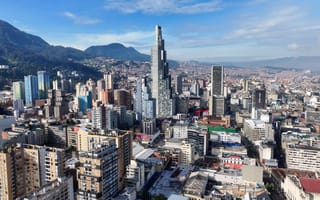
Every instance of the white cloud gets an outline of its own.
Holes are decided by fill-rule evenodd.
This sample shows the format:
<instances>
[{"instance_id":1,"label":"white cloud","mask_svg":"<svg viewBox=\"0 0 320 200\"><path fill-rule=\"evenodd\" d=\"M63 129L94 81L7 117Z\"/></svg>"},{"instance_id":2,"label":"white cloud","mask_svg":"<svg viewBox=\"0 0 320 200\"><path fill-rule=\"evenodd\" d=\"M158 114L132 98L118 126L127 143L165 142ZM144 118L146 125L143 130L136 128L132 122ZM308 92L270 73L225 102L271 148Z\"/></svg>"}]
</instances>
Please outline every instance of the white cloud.
<instances>
[{"instance_id":1,"label":"white cloud","mask_svg":"<svg viewBox=\"0 0 320 200\"><path fill-rule=\"evenodd\" d=\"M296 50L300 48L300 45L299 45L295 43L290 43L292 44L288 44L288 49L291 50Z\"/></svg>"},{"instance_id":2,"label":"white cloud","mask_svg":"<svg viewBox=\"0 0 320 200\"><path fill-rule=\"evenodd\" d=\"M66 17L74 22L74 23L79 24L96 24L102 22L98 19L92 18L87 17L79 16L71 12L67 11L66 11L62 14Z\"/></svg>"},{"instance_id":3,"label":"white cloud","mask_svg":"<svg viewBox=\"0 0 320 200\"><path fill-rule=\"evenodd\" d=\"M105 9L112 10L118 10L124 13L131 13L140 12L152 14L171 13L188 14L203 13L214 12L222 9L221 5L220 0L208 0L203 2L199 2L195 0L155 0L157 1L151 0L107 0L106 2Z\"/></svg>"}]
</instances>

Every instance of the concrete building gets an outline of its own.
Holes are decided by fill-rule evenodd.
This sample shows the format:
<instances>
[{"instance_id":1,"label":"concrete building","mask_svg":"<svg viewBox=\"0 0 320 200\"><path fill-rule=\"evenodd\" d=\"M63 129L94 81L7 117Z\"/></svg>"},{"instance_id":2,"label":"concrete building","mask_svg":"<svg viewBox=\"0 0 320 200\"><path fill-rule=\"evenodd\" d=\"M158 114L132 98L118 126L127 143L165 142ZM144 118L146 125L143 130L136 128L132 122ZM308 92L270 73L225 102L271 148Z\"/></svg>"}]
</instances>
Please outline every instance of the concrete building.
<instances>
[{"instance_id":1,"label":"concrete building","mask_svg":"<svg viewBox=\"0 0 320 200\"><path fill-rule=\"evenodd\" d=\"M206 128L194 127L189 127L188 130L188 139L187 139L189 143L193 143L195 146L195 151L198 155L199 156L203 156L207 155L208 149L209 140L209 136L208 132Z\"/></svg>"},{"instance_id":2,"label":"concrete building","mask_svg":"<svg viewBox=\"0 0 320 200\"><path fill-rule=\"evenodd\" d=\"M320 198L320 180L318 179L309 178L305 177L298 178L298 177L293 175L290 175L286 176L281 186L285 196L288 200L319 200Z\"/></svg>"},{"instance_id":3,"label":"concrete building","mask_svg":"<svg viewBox=\"0 0 320 200\"><path fill-rule=\"evenodd\" d=\"M274 131L272 127L272 124L263 122L264 121L258 120L245 119L244 124L243 132L246 137L251 141L254 142L260 140L268 140L273 141L274 139Z\"/></svg>"},{"instance_id":4,"label":"concrete building","mask_svg":"<svg viewBox=\"0 0 320 200\"><path fill-rule=\"evenodd\" d=\"M320 169L320 161L319 163L320 157L320 148L311 146L304 145L288 144L287 148L286 149L286 160L287 168L292 169L305 170L310 171L314 171L314 172Z\"/></svg>"},{"instance_id":5,"label":"concrete building","mask_svg":"<svg viewBox=\"0 0 320 200\"><path fill-rule=\"evenodd\" d=\"M167 61L167 57L165 49L165 44L162 38L162 34L161 27L157 25L155 28L156 42L152 49L151 53L152 61L151 71L152 81L152 96L156 102L156 117L166 117L171 116L175 113L175 109L173 100L172 96L171 79L169 72L169 66Z\"/></svg>"},{"instance_id":6,"label":"concrete building","mask_svg":"<svg viewBox=\"0 0 320 200\"><path fill-rule=\"evenodd\" d=\"M112 91L114 88L113 74L109 72L105 74L104 73L104 77L106 88L107 90L111 89Z\"/></svg>"},{"instance_id":7,"label":"concrete building","mask_svg":"<svg viewBox=\"0 0 320 200\"><path fill-rule=\"evenodd\" d=\"M40 200L59 199L63 199L74 200L73 180L72 177L63 177L55 180L44 185L40 188L28 194L27 194L22 197L17 198L17 200Z\"/></svg>"},{"instance_id":8,"label":"concrete building","mask_svg":"<svg viewBox=\"0 0 320 200\"><path fill-rule=\"evenodd\" d=\"M144 134L153 135L155 133L156 129L156 122L155 118L150 118L152 119L144 119L142 122L142 131Z\"/></svg>"},{"instance_id":9,"label":"concrete building","mask_svg":"<svg viewBox=\"0 0 320 200\"><path fill-rule=\"evenodd\" d=\"M47 119L51 117L53 117L56 119L60 119L69 112L69 102L67 97L63 91L59 89L57 90L53 89L51 90L52 89L48 90L47 94L48 100L47 98L47 103L45 106L45 114Z\"/></svg>"},{"instance_id":10,"label":"concrete building","mask_svg":"<svg viewBox=\"0 0 320 200\"><path fill-rule=\"evenodd\" d=\"M0 194L1 199L8 200L15 199L28 193L30 193L40 188L44 185L55 180L60 177L64 176L65 153L63 149L31 145L17 145L19 146L14 146L2 151L0 154L1 161L0 164L0 178L1 176L0 183L1 187Z\"/></svg>"},{"instance_id":11,"label":"concrete building","mask_svg":"<svg viewBox=\"0 0 320 200\"><path fill-rule=\"evenodd\" d=\"M124 180L126 167L130 164L130 162L132 155L132 132L128 131L112 130L108 130L105 132L100 133L98 132L92 132L91 130L81 127L78 132L78 151L88 152L91 149L101 145L108 144L110 139L113 139L115 142L117 150L117 163L118 161L117 168L117 173L119 176L117 177L118 181L117 186L120 189L122 189L124 185Z\"/></svg>"},{"instance_id":12,"label":"concrete building","mask_svg":"<svg viewBox=\"0 0 320 200\"><path fill-rule=\"evenodd\" d=\"M137 190L135 191L140 191L145 184L145 176L144 165L142 162L138 162L134 160L131 160L130 165L129 164L126 168L126 171L125 182L128 187L133 187Z\"/></svg>"},{"instance_id":13,"label":"concrete building","mask_svg":"<svg viewBox=\"0 0 320 200\"><path fill-rule=\"evenodd\" d=\"M80 166L77 170L78 184L77 200L85 199L98 200L110 199L116 195L118 191L118 157L115 140L113 139L107 139L104 144L97 144L93 146L87 151L83 151L79 153Z\"/></svg>"}]
</instances>

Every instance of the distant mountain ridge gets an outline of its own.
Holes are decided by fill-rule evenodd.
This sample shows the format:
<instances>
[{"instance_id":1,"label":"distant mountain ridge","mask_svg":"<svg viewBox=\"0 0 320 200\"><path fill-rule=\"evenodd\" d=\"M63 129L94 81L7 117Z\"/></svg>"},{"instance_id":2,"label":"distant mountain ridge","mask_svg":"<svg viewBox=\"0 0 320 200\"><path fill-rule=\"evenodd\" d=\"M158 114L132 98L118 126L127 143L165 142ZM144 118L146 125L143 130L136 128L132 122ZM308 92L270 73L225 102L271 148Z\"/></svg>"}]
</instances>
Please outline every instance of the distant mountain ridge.
<instances>
[{"instance_id":1,"label":"distant mountain ridge","mask_svg":"<svg viewBox=\"0 0 320 200\"><path fill-rule=\"evenodd\" d=\"M98 57L103 57L117 59L122 60L126 60L145 61L150 61L150 56L139 52L135 49L132 47L126 47L123 45L119 43L112 43L108 45L94 46L92 46L86 49L84 52L91 56Z\"/></svg>"}]
</instances>

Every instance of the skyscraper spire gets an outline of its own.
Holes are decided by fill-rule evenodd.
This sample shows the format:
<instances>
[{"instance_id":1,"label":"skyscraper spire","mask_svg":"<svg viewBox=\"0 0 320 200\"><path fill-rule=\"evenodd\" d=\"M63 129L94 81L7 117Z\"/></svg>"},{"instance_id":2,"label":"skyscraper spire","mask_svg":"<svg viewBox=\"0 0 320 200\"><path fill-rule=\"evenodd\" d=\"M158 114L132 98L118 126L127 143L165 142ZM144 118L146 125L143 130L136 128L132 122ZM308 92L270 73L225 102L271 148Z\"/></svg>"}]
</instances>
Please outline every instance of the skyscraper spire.
<instances>
[{"instance_id":1,"label":"skyscraper spire","mask_svg":"<svg viewBox=\"0 0 320 200\"><path fill-rule=\"evenodd\" d=\"M168 65L166 58L166 52L164 48L164 41L162 38L162 33L161 28L158 24L155 28L156 42L152 49L151 53L152 57L152 65L151 69L152 77L152 96L156 101L156 117L165 117L172 116L174 112L174 106L172 98L171 83L171 78L169 74Z\"/></svg>"}]
</instances>

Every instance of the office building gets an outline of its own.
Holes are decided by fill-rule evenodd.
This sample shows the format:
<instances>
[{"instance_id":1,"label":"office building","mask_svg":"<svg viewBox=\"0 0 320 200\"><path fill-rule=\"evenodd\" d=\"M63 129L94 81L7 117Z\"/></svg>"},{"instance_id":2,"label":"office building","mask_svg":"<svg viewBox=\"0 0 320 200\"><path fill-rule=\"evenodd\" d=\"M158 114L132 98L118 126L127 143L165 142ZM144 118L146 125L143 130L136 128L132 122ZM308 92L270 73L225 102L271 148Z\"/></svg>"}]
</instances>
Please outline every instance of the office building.
<instances>
[{"instance_id":1,"label":"office building","mask_svg":"<svg viewBox=\"0 0 320 200\"><path fill-rule=\"evenodd\" d=\"M252 106L253 108L258 109L265 109L266 107L266 90L264 86L261 88L256 88L253 92L253 97L252 102L253 100Z\"/></svg>"},{"instance_id":2,"label":"office building","mask_svg":"<svg viewBox=\"0 0 320 200\"><path fill-rule=\"evenodd\" d=\"M146 134L150 135L154 134L154 133L156 129L156 122L155 118L145 118L147 119L143 119L142 123L143 133Z\"/></svg>"},{"instance_id":3,"label":"office building","mask_svg":"<svg viewBox=\"0 0 320 200\"><path fill-rule=\"evenodd\" d=\"M223 117L225 113L226 106L225 104L225 100L224 96L213 96L212 101L213 99L213 103L212 116L217 117Z\"/></svg>"},{"instance_id":4,"label":"office building","mask_svg":"<svg viewBox=\"0 0 320 200\"><path fill-rule=\"evenodd\" d=\"M187 137L188 142L193 144L195 149L196 154L199 156L203 156L207 155L208 148L209 142L209 136L207 128L193 127L189 127L188 130L188 139Z\"/></svg>"},{"instance_id":5,"label":"office building","mask_svg":"<svg viewBox=\"0 0 320 200\"><path fill-rule=\"evenodd\" d=\"M113 74L109 72L105 74L104 73L104 77L106 88L106 89L110 90L109 89L113 90L114 89L113 78Z\"/></svg>"},{"instance_id":6,"label":"office building","mask_svg":"<svg viewBox=\"0 0 320 200\"><path fill-rule=\"evenodd\" d=\"M83 96L79 96L78 99L78 110L82 112L82 113L86 113L87 109L93 108L92 107L92 95L91 91L87 91L86 93L87 94Z\"/></svg>"},{"instance_id":7,"label":"office building","mask_svg":"<svg viewBox=\"0 0 320 200\"><path fill-rule=\"evenodd\" d=\"M29 75L24 77L25 89L25 104L29 106L32 106L35 102L35 100L39 99L38 92L38 82L37 77L32 75Z\"/></svg>"},{"instance_id":8,"label":"office building","mask_svg":"<svg viewBox=\"0 0 320 200\"><path fill-rule=\"evenodd\" d=\"M126 106L127 110L132 110L131 95L129 91L124 89L118 89L114 90L114 104L118 106Z\"/></svg>"},{"instance_id":9,"label":"office building","mask_svg":"<svg viewBox=\"0 0 320 200\"><path fill-rule=\"evenodd\" d=\"M211 93L209 101L209 115L212 116L217 112L218 106L215 106L215 104L219 102L220 105L221 103L221 98L224 97L224 67L222 66L212 66L211 71ZM221 110L217 113L219 114L221 114ZM214 96L215 97L217 97L215 102Z\"/></svg>"},{"instance_id":10,"label":"office building","mask_svg":"<svg viewBox=\"0 0 320 200\"><path fill-rule=\"evenodd\" d=\"M38 84L38 89L39 99L46 99L48 95L48 91L50 88L50 77L48 72L44 71L39 71L37 72Z\"/></svg>"},{"instance_id":11,"label":"office building","mask_svg":"<svg viewBox=\"0 0 320 200\"><path fill-rule=\"evenodd\" d=\"M175 80L175 92L178 94L182 94L182 75L180 74L178 75L176 75Z\"/></svg>"},{"instance_id":12,"label":"office building","mask_svg":"<svg viewBox=\"0 0 320 200\"><path fill-rule=\"evenodd\" d=\"M172 96L171 79L169 72L167 59L167 55L165 49L165 44L162 38L161 26L156 26L155 29L156 38L156 42L152 49L151 53L152 61L151 71L152 79L152 96L156 102L156 117L165 117L172 116L175 111L174 104Z\"/></svg>"},{"instance_id":13,"label":"office building","mask_svg":"<svg viewBox=\"0 0 320 200\"><path fill-rule=\"evenodd\" d=\"M245 119L244 123L243 132L246 137L251 141L254 142L260 140L268 140L273 141L274 139L274 131L271 123L266 123L260 120Z\"/></svg>"},{"instance_id":14,"label":"office building","mask_svg":"<svg viewBox=\"0 0 320 200\"><path fill-rule=\"evenodd\" d=\"M12 88L13 90L13 100L17 100L22 99L20 100L25 100L25 93L24 82L20 81L16 81L18 82L13 82Z\"/></svg>"},{"instance_id":15,"label":"office building","mask_svg":"<svg viewBox=\"0 0 320 200\"><path fill-rule=\"evenodd\" d=\"M286 150L286 160L287 168L301 170L312 171L317 172L320 168L320 161L319 163L320 157L320 148L315 146L300 145L294 144L288 144Z\"/></svg>"},{"instance_id":16,"label":"office building","mask_svg":"<svg viewBox=\"0 0 320 200\"><path fill-rule=\"evenodd\" d=\"M140 123L142 119L149 118L155 118L156 116L156 110L155 99L152 99L151 97L151 93L149 87L148 88L147 78L140 78L137 80L137 84L135 96L135 101L134 108L137 114L137 118Z\"/></svg>"}]
</instances>

